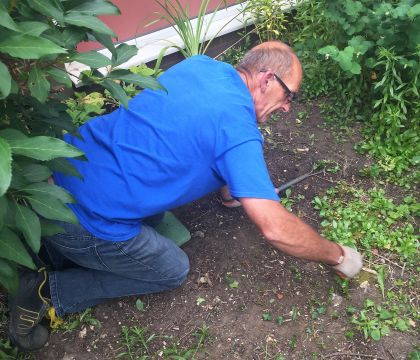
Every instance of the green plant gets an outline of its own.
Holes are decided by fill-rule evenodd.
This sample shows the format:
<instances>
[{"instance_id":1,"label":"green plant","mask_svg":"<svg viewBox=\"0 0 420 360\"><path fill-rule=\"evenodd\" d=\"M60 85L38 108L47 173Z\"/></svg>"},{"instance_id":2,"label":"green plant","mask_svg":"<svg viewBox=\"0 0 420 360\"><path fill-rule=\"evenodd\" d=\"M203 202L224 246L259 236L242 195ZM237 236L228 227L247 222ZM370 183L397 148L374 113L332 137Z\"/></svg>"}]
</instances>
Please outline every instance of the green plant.
<instances>
[{"instance_id":1,"label":"green plant","mask_svg":"<svg viewBox=\"0 0 420 360\"><path fill-rule=\"evenodd\" d=\"M189 7L187 3L184 8L179 0L169 1L171 0L155 0L162 10L158 15L160 17L146 26L149 26L160 20L165 20L172 26L183 42L183 46L179 46L174 43L162 50L160 58L169 47L174 47L182 53L186 58L199 54L204 54L214 39L233 19L223 25L209 40L205 41L207 35L216 15L216 13L222 5L226 5L226 0L219 0L211 16L206 22L205 18L211 0L201 0L195 26L190 19Z\"/></svg>"},{"instance_id":2,"label":"green plant","mask_svg":"<svg viewBox=\"0 0 420 360\"><path fill-rule=\"evenodd\" d=\"M101 327L101 322L93 316L91 308L87 308L80 314L72 315L65 319L65 321L58 325L58 329L64 331L64 333L70 332L78 328L83 325L98 327Z\"/></svg>"},{"instance_id":3,"label":"green plant","mask_svg":"<svg viewBox=\"0 0 420 360\"><path fill-rule=\"evenodd\" d=\"M153 334L151 335L147 334L147 330L144 328L136 326L132 327L122 326L122 338L121 342L125 349L116 356L116 358L128 358L132 360L142 360L160 358L168 359L189 360L195 359L198 352L205 352L204 344L210 335L208 326L204 324L192 333L192 338L187 348L181 347L179 341L170 336ZM160 338L166 339L165 340L163 348L158 348L156 341Z\"/></svg>"},{"instance_id":4,"label":"green plant","mask_svg":"<svg viewBox=\"0 0 420 360\"><path fill-rule=\"evenodd\" d=\"M75 125L80 126L93 117L99 115L103 114L105 111L104 105L106 101L102 93L96 92L89 93L88 95L84 92L76 93L74 98L70 98L64 101L68 107L66 111L71 117Z\"/></svg>"},{"instance_id":5,"label":"green plant","mask_svg":"<svg viewBox=\"0 0 420 360\"><path fill-rule=\"evenodd\" d=\"M146 329L141 327L136 326L132 327L122 326L122 343L125 347L126 351L122 352L117 355L117 358L126 357L128 356L131 360L138 359L148 359L150 354L148 346L151 341L155 338L155 334L148 336L146 333Z\"/></svg>"},{"instance_id":6,"label":"green plant","mask_svg":"<svg viewBox=\"0 0 420 360\"><path fill-rule=\"evenodd\" d=\"M288 342L288 345L291 350L292 350L296 349L297 345L297 341L298 341L297 335L293 335Z\"/></svg>"},{"instance_id":7,"label":"green plant","mask_svg":"<svg viewBox=\"0 0 420 360\"><path fill-rule=\"evenodd\" d=\"M245 53L250 49L251 45L251 35L249 31L248 33L246 28L241 32L237 32L241 37L239 41L215 57L220 59L220 61L226 62L232 65L232 66L236 66L242 59Z\"/></svg>"},{"instance_id":8,"label":"green plant","mask_svg":"<svg viewBox=\"0 0 420 360\"><path fill-rule=\"evenodd\" d=\"M420 69L419 58L420 6L411 0L378 2L373 0L363 0L359 1L345 0L335 1L327 0L319 1L309 0L298 4L291 32L295 41L295 46L303 63L305 74L303 89L309 97L324 95L329 95L328 116L336 121L365 120L364 128L365 140L359 145L359 149L374 155L378 161L376 172L380 171L387 180L406 186L410 184L401 175L412 167L418 165L419 143L419 75ZM416 171L411 181L420 175ZM323 61L316 54L324 56Z\"/></svg>"},{"instance_id":9,"label":"green plant","mask_svg":"<svg viewBox=\"0 0 420 360\"><path fill-rule=\"evenodd\" d=\"M285 25L287 21L283 8L285 6L285 2L281 1L263 0L248 0L243 10L245 15L250 15L254 21L255 29L260 41L275 40L281 38L281 34L285 29Z\"/></svg>"},{"instance_id":10,"label":"green plant","mask_svg":"<svg viewBox=\"0 0 420 360\"><path fill-rule=\"evenodd\" d=\"M364 301L363 309L352 314L351 323L355 325L357 329L361 330L365 338L366 339L371 338L377 341L390 333L390 328L401 331L407 331L411 328L410 321L410 308L402 303L393 305L386 302L381 305L376 305L372 300L368 299Z\"/></svg>"},{"instance_id":11,"label":"green plant","mask_svg":"<svg viewBox=\"0 0 420 360\"><path fill-rule=\"evenodd\" d=\"M329 189L324 197L315 197L313 201L314 207L320 212L320 216L325 219L321 222L324 235L331 240L350 246L356 246L361 249L369 250L374 249L380 249L392 253L408 265L413 265L417 262L419 242L414 229L415 222L414 217L419 215L420 205L413 196L406 196L400 204L395 204L393 200L385 196L384 190L376 188L367 190L354 188L343 183L337 187ZM371 252L365 252L366 257L371 257Z\"/></svg>"},{"instance_id":12,"label":"green plant","mask_svg":"<svg viewBox=\"0 0 420 360\"><path fill-rule=\"evenodd\" d=\"M262 316L262 320L267 321L271 321L273 318L272 314L270 312L264 311L266 312L263 312Z\"/></svg>"},{"instance_id":13,"label":"green plant","mask_svg":"<svg viewBox=\"0 0 420 360\"><path fill-rule=\"evenodd\" d=\"M46 182L53 171L58 171L74 176L80 176L75 169L65 158L81 157L83 153L61 140L64 131L77 135L77 128L73 123L64 103L66 96L57 89L57 85L71 88L71 81L62 64L72 61L77 61L90 66L91 70L83 73L79 79L82 85L96 85L107 90L126 106L129 99L117 81L155 89L162 88L155 78L131 73L127 70L115 69L138 52L137 47L124 44L115 47L112 42L113 32L96 16L106 14L119 14L119 10L111 2L104 0L89 1L85 0L72 1L58 0L33 1L29 0L16 1L0 0L0 7L0 227L0 283L11 292L16 291L18 280L16 266L23 266L35 269L35 264L27 249L36 255L39 251L41 235L51 235L62 230L49 220L59 220L76 223L77 219L66 204L74 202L73 197L61 188ZM94 51L79 54L76 50L78 42L90 39L97 40L113 53L110 59ZM107 66L108 74L104 76L96 69Z\"/></svg>"}]
</instances>

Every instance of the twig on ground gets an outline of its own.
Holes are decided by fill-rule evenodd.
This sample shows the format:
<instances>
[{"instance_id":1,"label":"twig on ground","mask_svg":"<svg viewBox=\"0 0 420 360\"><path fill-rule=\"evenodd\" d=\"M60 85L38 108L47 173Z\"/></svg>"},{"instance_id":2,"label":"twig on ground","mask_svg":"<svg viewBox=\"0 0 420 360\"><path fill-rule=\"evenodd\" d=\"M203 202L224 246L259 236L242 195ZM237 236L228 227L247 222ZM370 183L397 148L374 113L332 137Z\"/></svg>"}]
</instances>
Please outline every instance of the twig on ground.
<instances>
[{"instance_id":1,"label":"twig on ground","mask_svg":"<svg viewBox=\"0 0 420 360\"><path fill-rule=\"evenodd\" d=\"M321 179L325 181L327 181L333 183L339 183L339 181L337 181L331 180L321 176L315 175L313 176L320 179Z\"/></svg>"},{"instance_id":2,"label":"twig on ground","mask_svg":"<svg viewBox=\"0 0 420 360\"><path fill-rule=\"evenodd\" d=\"M359 353L351 353L337 352L335 353L329 354L325 356L322 356L322 358L326 359L331 357L342 356L362 357L367 358L374 358L378 360L387 360L384 358L380 357L376 355L363 354Z\"/></svg>"},{"instance_id":3,"label":"twig on ground","mask_svg":"<svg viewBox=\"0 0 420 360\"><path fill-rule=\"evenodd\" d=\"M379 254L374 254L376 253L370 252L374 255L390 263L391 264L392 264L404 270L405 266L405 265L404 263L404 267L403 267L387 258Z\"/></svg>"},{"instance_id":4,"label":"twig on ground","mask_svg":"<svg viewBox=\"0 0 420 360\"><path fill-rule=\"evenodd\" d=\"M403 277L406 265L406 264L405 262L402 268L401 275L401 277Z\"/></svg>"}]
</instances>

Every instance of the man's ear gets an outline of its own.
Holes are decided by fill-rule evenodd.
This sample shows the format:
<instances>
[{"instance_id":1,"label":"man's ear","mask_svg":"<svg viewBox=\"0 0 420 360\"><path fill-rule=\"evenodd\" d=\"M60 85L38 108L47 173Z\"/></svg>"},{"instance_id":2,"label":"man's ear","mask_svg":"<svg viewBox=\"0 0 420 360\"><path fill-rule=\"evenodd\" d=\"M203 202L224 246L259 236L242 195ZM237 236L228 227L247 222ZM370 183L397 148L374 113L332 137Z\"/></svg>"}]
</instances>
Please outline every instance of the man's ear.
<instances>
[{"instance_id":1,"label":"man's ear","mask_svg":"<svg viewBox=\"0 0 420 360\"><path fill-rule=\"evenodd\" d=\"M259 75L259 83L260 91L263 93L265 93L270 85L270 83L273 77L274 73L272 70L266 70L268 71L260 72Z\"/></svg>"}]
</instances>

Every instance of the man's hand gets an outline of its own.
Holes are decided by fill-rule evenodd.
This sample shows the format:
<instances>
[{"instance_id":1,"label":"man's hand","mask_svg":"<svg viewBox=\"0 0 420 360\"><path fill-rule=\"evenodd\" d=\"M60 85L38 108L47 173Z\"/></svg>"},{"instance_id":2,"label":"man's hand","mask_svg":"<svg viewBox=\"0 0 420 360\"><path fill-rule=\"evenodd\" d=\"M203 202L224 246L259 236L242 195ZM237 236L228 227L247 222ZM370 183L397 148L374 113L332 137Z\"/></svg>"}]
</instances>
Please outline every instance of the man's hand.
<instances>
[{"instance_id":1,"label":"man's hand","mask_svg":"<svg viewBox=\"0 0 420 360\"><path fill-rule=\"evenodd\" d=\"M340 276L346 278L351 278L358 274L362 268L363 264L362 257L358 252L358 251L347 246L339 245L343 251L343 258L340 264L336 265L332 267L337 273Z\"/></svg>"}]
</instances>

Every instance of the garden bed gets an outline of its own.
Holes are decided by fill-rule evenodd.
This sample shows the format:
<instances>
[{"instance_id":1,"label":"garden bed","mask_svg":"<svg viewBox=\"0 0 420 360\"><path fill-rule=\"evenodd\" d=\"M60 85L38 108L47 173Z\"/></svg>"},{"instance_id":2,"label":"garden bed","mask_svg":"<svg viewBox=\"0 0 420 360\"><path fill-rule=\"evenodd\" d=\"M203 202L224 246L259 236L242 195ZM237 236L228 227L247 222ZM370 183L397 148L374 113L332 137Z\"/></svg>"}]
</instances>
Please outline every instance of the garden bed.
<instances>
[{"instance_id":1,"label":"garden bed","mask_svg":"<svg viewBox=\"0 0 420 360\"><path fill-rule=\"evenodd\" d=\"M390 334L381 336L380 341L374 341L371 336L365 338L361 329L350 323L351 314L363 308L367 299L380 304L382 296L374 271L375 265L382 264L387 274L385 289L396 288L395 280L406 285L414 275L413 270L405 269L382 252L377 252L364 266L369 270L347 285L340 282L326 266L293 258L269 246L241 209L223 209L217 194L212 194L205 198L176 210L176 214L192 232L192 238L183 248L190 258L191 270L187 280L179 289L166 293L109 301L80 316L67 317L61 330L53 331L46 347L24 358L48 360L65 359L189 359L193 357L200 359L360 359L368 358L385 359L405 359L418 343L413 319L407 319L408 328L402 332L390 328ZM321 220L311 201L342 181L357 188L367 189L373 186L372 179L361 177L358 172L370 160L354 152L353 147L359 136L357 128L336 130L325 124L317 104L304 103L295 105L293 110L261 128L265 138L266 159L274 184L278 185L311 170L314 163L322 161L327 165L325 173L314 176L294 187L282 203L292 207L293 212L319 230ZM415 285L411 280L411 285L403 289L413 305L416 301ZM389 186L385 189L397 199L406 196L401 190Z\"/></svg>"}]
</instances>

